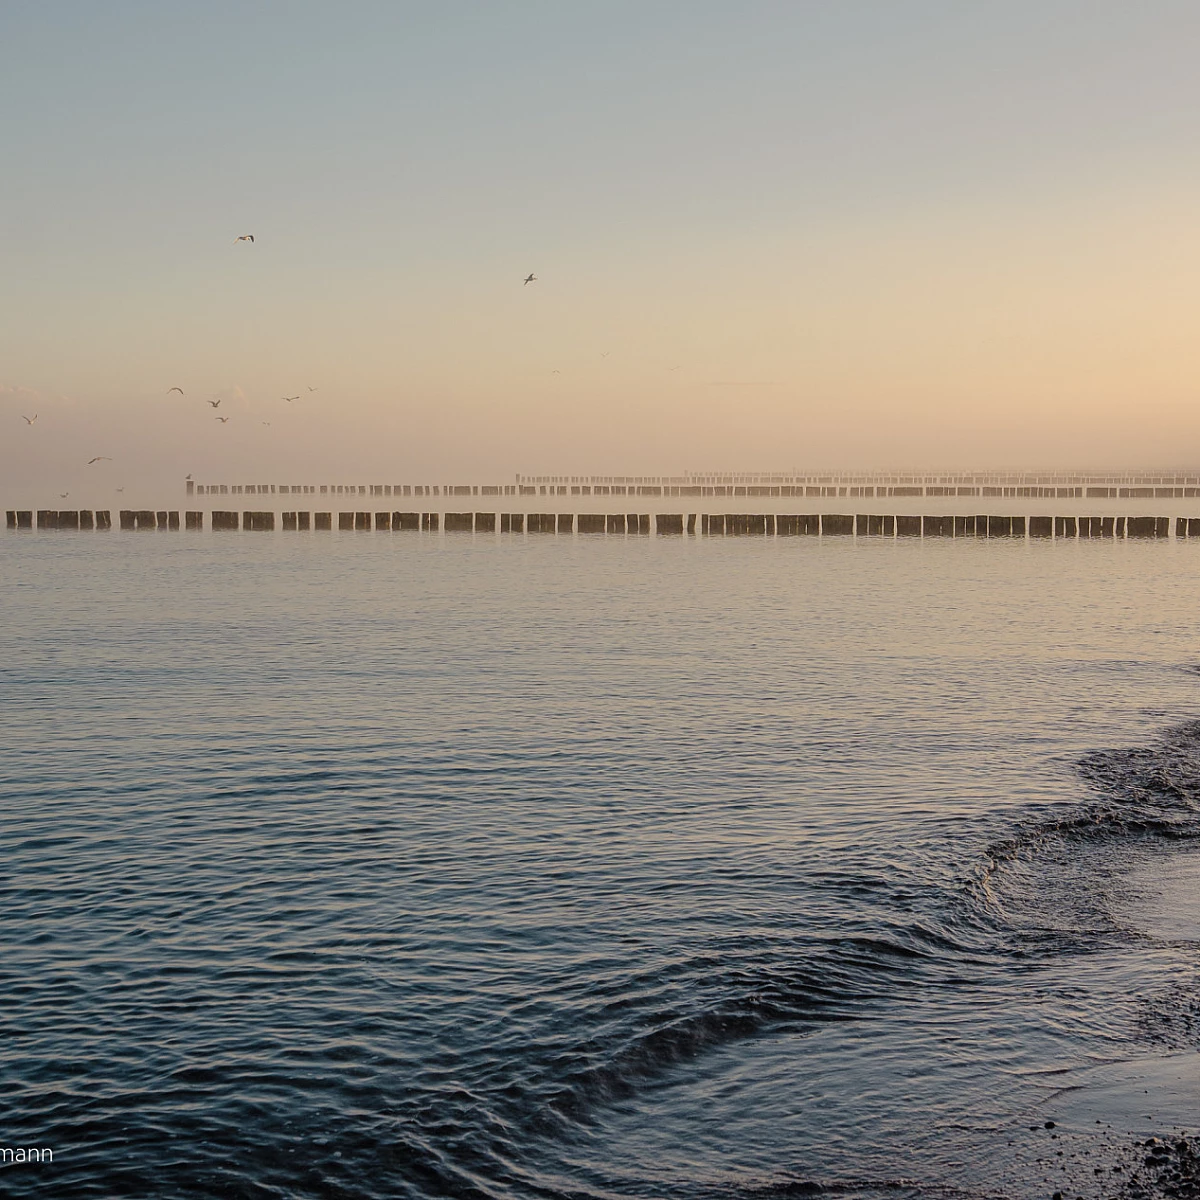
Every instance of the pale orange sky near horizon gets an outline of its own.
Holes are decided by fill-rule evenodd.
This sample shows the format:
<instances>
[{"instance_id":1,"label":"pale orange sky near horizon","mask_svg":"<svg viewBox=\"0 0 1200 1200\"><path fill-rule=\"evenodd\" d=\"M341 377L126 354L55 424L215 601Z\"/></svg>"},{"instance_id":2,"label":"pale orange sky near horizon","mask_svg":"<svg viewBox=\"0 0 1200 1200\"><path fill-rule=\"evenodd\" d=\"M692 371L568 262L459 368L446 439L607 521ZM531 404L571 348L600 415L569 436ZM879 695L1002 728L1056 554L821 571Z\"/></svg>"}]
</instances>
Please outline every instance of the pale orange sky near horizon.
<instances>
[{"instance_id":1,"label":"pale orange sky near horizon","mask_svg":"<svg viewBox=\"0 0 1200 1200\"><path fill-rule=\"evenodd\" d=\"M30 115L25 127L0 134L0 157L13 184L0 202L0 490L90 484L87 457L110 454L107 477L332 480L510 481L514 472L592 474L805 467L1192 466L1200 463L1198 177L1191 117L1200 95L1192 65L1200 15L1181 5L1015 5L1003 13L932 3L844 5L583 6L568 15L538 3L503 7L351 4L346 22L317 4L286 7L289 23L255 59L245 44L227 45L222 7L166 13L148 5L9 7L0 17L0 43L8 47L0 102ZM251 45L286 8L254 5L245 40Z\"/></svg>"}]
</instances>

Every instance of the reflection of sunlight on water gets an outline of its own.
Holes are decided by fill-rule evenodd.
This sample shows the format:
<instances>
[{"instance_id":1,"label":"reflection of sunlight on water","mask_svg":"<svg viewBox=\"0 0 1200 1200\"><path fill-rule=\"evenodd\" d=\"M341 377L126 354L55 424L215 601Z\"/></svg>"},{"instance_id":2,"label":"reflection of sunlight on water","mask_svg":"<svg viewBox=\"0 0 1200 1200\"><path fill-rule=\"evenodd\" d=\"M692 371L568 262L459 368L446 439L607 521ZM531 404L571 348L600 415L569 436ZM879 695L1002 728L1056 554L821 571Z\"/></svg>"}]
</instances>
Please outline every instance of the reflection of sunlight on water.
<instances>
[{"instance_id":1,"label":"reflection of sunlight on water","mask_svg":"<svg viewBox=\"0 0 1200 1200\"><path fill-rule=\"evenodd\" d=\"M1134 928L1156 940L1200 942L1200 850L1173 848L1154 855L1152 861L1141 865L1131 872L1128 882L1138 893L1138 900L1124 908L1122 916Z\"/></svg>"}]
</instances>

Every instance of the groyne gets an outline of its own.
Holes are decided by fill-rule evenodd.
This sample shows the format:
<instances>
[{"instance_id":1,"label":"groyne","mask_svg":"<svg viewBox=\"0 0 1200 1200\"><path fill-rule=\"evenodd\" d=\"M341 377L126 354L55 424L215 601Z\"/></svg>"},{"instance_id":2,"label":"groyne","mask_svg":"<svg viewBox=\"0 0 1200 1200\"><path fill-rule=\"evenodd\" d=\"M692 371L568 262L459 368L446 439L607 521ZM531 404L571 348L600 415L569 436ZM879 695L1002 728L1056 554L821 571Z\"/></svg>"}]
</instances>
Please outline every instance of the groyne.
<instances>
[{"instance_id":1,"label":"groyne","mask_svg":"<svg viewBox=\"0 0 1200 1200\"><path fill-rule=\"evenodd\" d=\"M278 515L272 510L210 510L207 526L213 532L361 532L584 536L821 537L1066 540L1084 538L1133 539L1200 538L1200 517L1135 516L947 515L876 513L598 513L459 511L286 511ZM6 510L6 527L11 530L108 530L113 527L109 510L15 510ZM120 510L118 518L120 531L202 531L207 527L202 510Z\"/></svg>"}]
</instances>

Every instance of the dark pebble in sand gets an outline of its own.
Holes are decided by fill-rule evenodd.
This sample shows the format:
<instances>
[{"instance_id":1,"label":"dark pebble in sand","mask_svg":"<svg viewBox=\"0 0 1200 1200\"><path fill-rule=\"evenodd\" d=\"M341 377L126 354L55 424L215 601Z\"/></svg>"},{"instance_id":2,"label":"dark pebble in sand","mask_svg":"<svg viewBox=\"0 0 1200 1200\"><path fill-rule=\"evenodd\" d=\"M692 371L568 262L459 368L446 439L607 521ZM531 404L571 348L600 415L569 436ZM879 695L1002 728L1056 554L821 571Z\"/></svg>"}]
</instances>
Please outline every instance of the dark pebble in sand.
<instances>
[{"instance_id":1,"label":"dark pebble in sand","mask_svg":"<svg viewBox=\"0 0 1200 1200\"><path fill-rule=\"evenodd\" d=\"M1044 1129L1053 1129L1056 1127L1056 1123L1051 1120L1047 1120L1044 1124Z\"/></svg>"}]
</instances>

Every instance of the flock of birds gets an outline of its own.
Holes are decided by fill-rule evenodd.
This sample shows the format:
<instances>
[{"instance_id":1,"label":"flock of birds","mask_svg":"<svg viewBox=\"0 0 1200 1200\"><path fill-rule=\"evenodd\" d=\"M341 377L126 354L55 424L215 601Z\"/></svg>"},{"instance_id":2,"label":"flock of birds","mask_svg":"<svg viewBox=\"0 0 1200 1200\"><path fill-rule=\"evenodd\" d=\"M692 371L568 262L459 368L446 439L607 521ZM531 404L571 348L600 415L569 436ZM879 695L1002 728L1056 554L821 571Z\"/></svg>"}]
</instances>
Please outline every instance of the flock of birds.
<instances>
[{"instance_id":1,"label":"flock of birds","mask_svg":"<svg viewBox=\"0 0 1200 1200\"><path fill-rule=\"evenodd\" d=\"M88 460L87 465L91 466L104 461L113 462L111 456L97 455ZM234 239L235 244L244 242L254 244L255 238L254 234L243 234ZM214 413L214 419L223 425L229 424L231 416ZM39 414L35 412L32 416L21 414L23 420L31 427L37 420ZM538 276L531 272L522 281L523 287L538 281ZM182 387L174 386L167 390L167 394L177 393L182 397L187 396ZM289 396L281 396L282 400L290 404L302 399L300 394ZM205 401L215 410L220 409L222 397ZM306 391L310 394L319 391L316 387L309 386ZM603 351L599 357L608 358L610 351ZM682 369L678 366L667 368L670 372ZM550 374L557 375L561 374L559 369L554 369ZM65 499L70 493L60 493L60 498ZM270 426L270 421L262 421L263 426ZM117 492L122 492L124 488L117 488Z\"/></svg>"}]
</instances>

